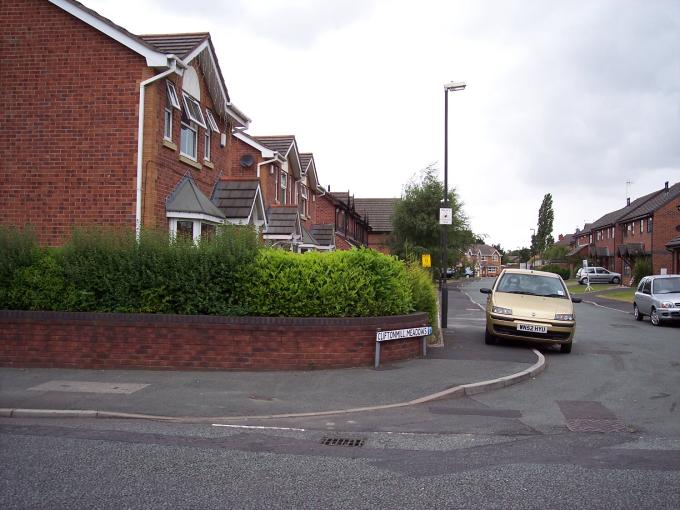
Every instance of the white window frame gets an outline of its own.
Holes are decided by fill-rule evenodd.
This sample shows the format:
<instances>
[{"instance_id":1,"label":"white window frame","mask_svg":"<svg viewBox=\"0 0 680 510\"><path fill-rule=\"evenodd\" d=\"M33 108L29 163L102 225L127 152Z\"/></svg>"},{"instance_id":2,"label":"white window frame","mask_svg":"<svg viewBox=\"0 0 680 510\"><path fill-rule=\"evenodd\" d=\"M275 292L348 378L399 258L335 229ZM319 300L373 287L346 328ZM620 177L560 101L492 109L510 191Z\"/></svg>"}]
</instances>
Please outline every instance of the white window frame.
<instances>
[{"instance_id":1,"label":"white window frame","mask_svg":"<svg viewBox=\"0 0 680 510\"><path fill-rule=\"evenodd\" d=\"M281 201L282 205L287 205L287 193L288 179L288 175L285 171L281 171L280 177L281 195Z\"/></svg>"},{"instance_id":2,"label":"white window frame","mask_svg":"<svg viewBox=\"0 0 680 510\"><path fill-rule=\"evenodd\" d=\"M167 140L172 141L172 125L173 121L172 108L165 107L164 112L164 139Z\"/></svg>"},{"instance_id":3,"label":"white window frame","mask_svg":"<svg viewBox=\"0 0 680 510\"><path fill-rule=\"evenodd\" d=\"M275 178L275 201L278 202L279 200L279 169L274 165L271 166L274 168Z\"/></svg>"},{"instance_id":4,"label":"white window frame","mask_svg":"<svg viewBox=\"0 0 680 510\"><path fill-rule=\"evenodd\" d=\"M198 154L198 128L193 126L191 120L188 124L182 120L181 124L180 143L180 155L184 156L197 162ZM185 128L193 132L194 134L193 154L188 153L184 152L184 128Z\"/></svg>"},{"instance_id":5,"label":"white window frame","mask_svg":"<svg viewBox=\"0 0 680 510\"><path fill-rule=\"evenodd\" d=\"M207 129L204 116L201 109L200 104L197 100L189 95L185 92L183 92L183 102L185 107L185 111L187 118L202 127L202 128Z\"/></svg>"},{"instance_id":6,"label":"white window frame","mask_svg":"<svg viewBox=\"0 0 680 510\"><path fill-rule=\"evenodd\" d=\"M211 160L211 131L207 129L204 132L204 160L210 162Z\"/></svg>"},{"instance_id":7,"label":"white window frame","mask_svg":"<svg viewBox=\"0 0 680 510\"><path fill-rule=\"evenodd\" d=\"M209 109L206 108L206 116L207 122L211 130L216 133L220 134L220 130L219 129L216 121L212 113Z\"/></svg>"},{"instance_id":8,"label":"white window frame","mask_svg":"<svg viewBox=\"0 0 680 510\"><path fill-rule=\"evenodd\" d=\"M180 106L176 90L174 84L170 81L166 79L166 86L168 101L171 106L176 109L180 110Z\"/></svg>"},{"instance_id":9,"label":"white window frame","mask_svg":"<svg viewBox=\"0 0 680 510\"><path fill-rule=\"evenodd\" d=\"M169 228L170 238L174 241L177 237L177 223L181 221L190 222L192 223L192 239L194 243L199 243L201 236L201 228L203 224L213 225L217 227L221 224L213 220L208 219L202 215L193 214L186 217L181 216L168 218L169 222Z\"/></svg>"}]
</instances>

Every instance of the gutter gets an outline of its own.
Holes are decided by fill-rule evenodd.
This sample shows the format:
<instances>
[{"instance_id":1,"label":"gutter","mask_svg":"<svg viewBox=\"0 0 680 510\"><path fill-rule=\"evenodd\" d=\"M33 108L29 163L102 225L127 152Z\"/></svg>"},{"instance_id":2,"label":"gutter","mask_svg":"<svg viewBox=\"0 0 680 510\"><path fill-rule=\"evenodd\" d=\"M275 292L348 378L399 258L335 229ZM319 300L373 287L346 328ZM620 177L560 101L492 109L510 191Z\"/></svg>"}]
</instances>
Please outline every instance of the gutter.
<instances>
[{"instance_id":1,"label":"gutter","mask_svg":"<svg viewBox=\"0 0 680 510\"><path fill-rule=\"evenodd\" d=\"M136 174L136 194L135 225L136 239L139 240L142 224L142 186L143 152L143 138L145 105L145 90L146 86L167 76L176 72L178 62L182 68L186 68L186 66L176 55L171 55L172 60L169 69L161 73L141 82L140 87L138 130L137 163Z\"/></svg>"}]
</instances>

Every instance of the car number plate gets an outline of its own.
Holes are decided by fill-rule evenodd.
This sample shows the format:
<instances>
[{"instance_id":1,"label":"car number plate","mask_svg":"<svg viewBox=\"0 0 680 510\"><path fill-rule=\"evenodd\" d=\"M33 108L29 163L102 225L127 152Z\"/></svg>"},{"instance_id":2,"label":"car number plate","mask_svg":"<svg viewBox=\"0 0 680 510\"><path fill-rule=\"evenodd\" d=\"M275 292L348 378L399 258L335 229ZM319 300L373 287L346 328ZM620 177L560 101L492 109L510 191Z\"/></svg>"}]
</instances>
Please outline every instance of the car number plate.
<instances>
[{"instance_id":1,"label":"car number plate","mask_svg":"<svg viewBox=\"0 0 680 510\"><path fill-rule=\"evenodd\" d=\"M544 334L548 332L547 326L530 324L525 324L519 323L521 324L517 324L517 330L522 331L534 333L542 333Z\"/></svg>"}]
</instances>

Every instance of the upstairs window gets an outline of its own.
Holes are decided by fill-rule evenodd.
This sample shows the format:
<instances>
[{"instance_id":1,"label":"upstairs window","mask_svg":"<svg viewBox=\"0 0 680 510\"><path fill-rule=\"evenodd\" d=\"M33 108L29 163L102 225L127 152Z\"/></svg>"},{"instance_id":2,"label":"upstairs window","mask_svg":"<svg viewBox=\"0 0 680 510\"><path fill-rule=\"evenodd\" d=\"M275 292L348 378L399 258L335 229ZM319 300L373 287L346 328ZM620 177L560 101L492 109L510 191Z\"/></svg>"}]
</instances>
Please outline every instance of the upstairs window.
<instances>
[{"instance_id":1,"label":"upstairs window","mask_svg":"<svg viewBox=\"0 0 680 510\"><path fill-rule=\"evenodd\" d=\"M210 160L211 162L211 131L207 129L204 132L204 160L209 162Z\"/></svg>"},{"instance_id":2,"label":"upstairs window","mask_svg":"<svg viewBox=\"0 0 680 510\"><path fill-rule=\"evenodd\" d=\"M306 217L308 214L308 194L307 187L301 184L300 189L300 206L301 204L300 210L301 214Z\"/></svg>"},{"instance_id":3,"label":"upstairs window","mask_svg":"<svg viewBox=\"0 0 680 510\"><path fill-rule=\"evenodd\" d=\"M652 233L653 229L653 219L651 216L647 221L647 231L648 233Z\"/></svg>"},{"instance_id":4,"label":"upstairs window","mask_svg":"<svg viewBox=\"0 0 680 510\"><path fill-rule=\"evenodd\" d=\"M175 87L173 83L167 80L166 79L167 101L169 106L176 109L180 109L177 93Z\"/></svg>"},{"instance_id":5,"label":"upstairs window","mask_svg":"<svg viewBox=\"0 0 680 510\"><path fill-rule=\"evenodd\" d=\"M183 92L183 101L185 108L185 113L189 120L193 122L203 128L207 129L206 123L198 101L189 95L185 92Z\"/></svg>"},{"instance_id":6,"label":"upstairs window","mask_svg":"<svg viewBox=\"0 0 680 510\"><path fill-rule=\"evenodd\" d=\"M180 154L189 158L195 161L197 160L197 151L198 129L195 123L188 119L183 114L181 125L180 148Z\"/></svg>"},{"instance_id":7,"label":"upstairs window","mask_svg":"<svg viewBox=\"0 0 680 510\"><path fill-rule=\"evenodd\" d=\"M281 172L281 203L284 205L288 204L287 203L287 173L283 172Z\"/></svg>"},{"instance_id":8,"label":"upstairs window","mask_svg":"<svg viewBox=\"0 0 680 510\"><path fill-rule=\"evenodd\" d=\"M164 138L167 140L172 141L173 109L180 109L179 103L174 85L172 82L166 80L166 105L164 111Z\"/></svg>"},{"instance_id":9,"label":"upstairs window","mask_svg":"<svg viewBox=\"0 0 680 510\"><path fill-rule=\"evenodd\" d=\"M640 233L642 234L644 231L644 219L640 220Z\"/></svg>"},{"instance_id":10,"label":"upstairs window","mask_svg":"<svg viewBox=\"0 0 680 510\"><path fill-rule=\"evenodd\" d=\"M216 133L220 133L217 123L212 113L209 109L206 109L206 115L207 123L211 130Z\"/></svg>"}]
</instances>

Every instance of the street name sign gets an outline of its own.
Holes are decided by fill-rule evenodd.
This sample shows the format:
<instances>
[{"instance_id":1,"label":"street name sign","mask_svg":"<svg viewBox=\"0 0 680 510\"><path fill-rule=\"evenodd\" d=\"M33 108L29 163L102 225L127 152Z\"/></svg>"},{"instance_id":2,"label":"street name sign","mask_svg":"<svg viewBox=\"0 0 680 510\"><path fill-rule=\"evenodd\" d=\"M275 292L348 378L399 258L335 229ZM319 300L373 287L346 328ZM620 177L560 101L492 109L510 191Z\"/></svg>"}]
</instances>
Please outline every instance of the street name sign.
<instances>
[{"instance_id":1,"label":"street name sign","mask_svg":"<svg viewBox=\"0 0 680 510\"><path fill-rule=\"evenodd\" d=\"M432 334L432 326L426 326L424 327L412 328L396 330L382 331L377 332L376 342L379 342L400 339L406 338L428 336Z\"/></svg>"}]
</instances>

